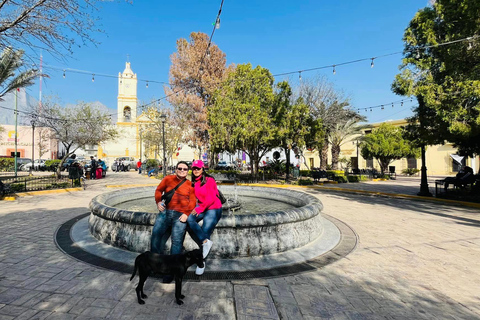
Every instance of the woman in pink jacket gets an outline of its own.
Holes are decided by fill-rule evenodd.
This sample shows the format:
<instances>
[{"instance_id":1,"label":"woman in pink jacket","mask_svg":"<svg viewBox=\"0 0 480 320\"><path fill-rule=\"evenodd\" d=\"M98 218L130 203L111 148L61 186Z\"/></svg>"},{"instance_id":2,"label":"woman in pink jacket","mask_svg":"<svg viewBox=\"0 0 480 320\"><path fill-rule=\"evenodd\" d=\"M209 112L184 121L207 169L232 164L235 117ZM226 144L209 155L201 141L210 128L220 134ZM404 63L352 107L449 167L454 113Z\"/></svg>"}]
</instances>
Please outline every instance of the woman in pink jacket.
<instances>
[{"instance_id":1,"label":"woman in pink jacket","mask_svg":"<svg viewBox=\"0 0 480 320\"><path fill-rule=\"evenodd\" d=\"M203 161L199 160L195 160L192 164L192 185L195 190L195 195L197 199L197 205L193 210L187 219L187 223L189 227L189 234L197 243L202 249L204 258L206 258L211 248L213 243L210 239L210 237L215 227L222 216L222 204L218 196L218 189L214 178L207 174L205 170ZM196 272L197 275L203 275L205 268L197 267ZM203 220L203 224L200 228L198 222Z\"/></svg>"}]
</instances>

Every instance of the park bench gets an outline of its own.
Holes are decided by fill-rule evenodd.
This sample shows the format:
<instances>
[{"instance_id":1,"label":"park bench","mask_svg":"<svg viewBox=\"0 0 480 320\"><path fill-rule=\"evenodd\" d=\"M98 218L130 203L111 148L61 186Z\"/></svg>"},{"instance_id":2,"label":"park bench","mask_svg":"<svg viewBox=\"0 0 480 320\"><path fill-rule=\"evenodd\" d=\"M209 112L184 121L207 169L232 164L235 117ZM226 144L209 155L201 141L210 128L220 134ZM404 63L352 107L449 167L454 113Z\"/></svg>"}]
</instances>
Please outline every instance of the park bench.
<instances>
[{"instance_id":1,"label":"park bench","mask_svg":"<svg viewBox=\"0 0 480 320\"><path fill-rule=\"evenodd\" d=\"M467 175L463 177L459 178L452 177L448 177L444 179L435 180L435 196L448 192L450 185L452 189L469 190L473 190L480 185L480 175L478 174L476 175ZM444 192L440 192L443 188Z\"/></svg>"}]
</instances>

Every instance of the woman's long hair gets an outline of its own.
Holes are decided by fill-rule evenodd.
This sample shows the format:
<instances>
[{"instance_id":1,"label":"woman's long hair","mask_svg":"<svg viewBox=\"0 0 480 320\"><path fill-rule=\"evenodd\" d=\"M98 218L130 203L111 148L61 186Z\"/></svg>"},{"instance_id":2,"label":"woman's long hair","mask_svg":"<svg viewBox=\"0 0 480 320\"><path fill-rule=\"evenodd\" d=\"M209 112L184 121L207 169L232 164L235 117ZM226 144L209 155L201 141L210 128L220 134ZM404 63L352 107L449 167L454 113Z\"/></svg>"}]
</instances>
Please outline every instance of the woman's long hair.
<instances>
[{"instance_id":1,"label":"woman's long hair","mask_svg":"<svg viewBox=\"0 0 480 320\"><path fill-rule=\"evenodd\" d=\"M205 168L202 168L202 172L200 176L201 186L205 185L206 181L207 181L207 177L214 179L215 178L207 173L206 174ZM193 188L197 180L197 177L193 174L193 170L192 173L192 186Z\"/></svg>"}]
</instances>

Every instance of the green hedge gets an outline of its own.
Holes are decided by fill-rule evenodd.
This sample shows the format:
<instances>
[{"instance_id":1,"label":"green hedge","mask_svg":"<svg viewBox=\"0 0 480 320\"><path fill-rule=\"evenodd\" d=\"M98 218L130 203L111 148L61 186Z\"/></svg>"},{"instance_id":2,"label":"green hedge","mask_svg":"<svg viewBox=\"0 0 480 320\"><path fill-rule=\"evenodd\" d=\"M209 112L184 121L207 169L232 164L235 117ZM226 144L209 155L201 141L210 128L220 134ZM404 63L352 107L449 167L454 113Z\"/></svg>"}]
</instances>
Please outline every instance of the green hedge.
<instances>
[{"instance_id":1,"label":"green hedge","mask_svg":"<svg viewBox=\"0 0 480 320\"><path fill-rule=\"evenodd\" d=\"M3 172L10 171L14 171L14 158L0 158L0 171Z\"/></svg>"},{"instance_id":2,"label":"green hedge","mask_svg":"<svg viewBox=\"0 0 480 320\"><path fill-rule=\"evenodd\" d=\"M309 179L299 179L298 181L298 185L312 185L314 184L313 180Z\"/></svg>"},{"instance_id":3,"label":"green hedge","mask_svg":"<svg viewBox=\"0 0 480 320\"><path fill-rule=\"evenodd\" d=\"M402 174L411 176L418 173L421 170L414 168L407 168L402 170Z\"/></svg>"},{"instance_id":4,"label":"green hedge","mask_svg":"<svg viewBox=\"0 0 480 320\"><path fill-rule=\"evenodd\" d=\"M349 175L348 177L348 181L350 182L354 182L367 181L369 180L368 175Z\"/></svg>"}]
</instances>

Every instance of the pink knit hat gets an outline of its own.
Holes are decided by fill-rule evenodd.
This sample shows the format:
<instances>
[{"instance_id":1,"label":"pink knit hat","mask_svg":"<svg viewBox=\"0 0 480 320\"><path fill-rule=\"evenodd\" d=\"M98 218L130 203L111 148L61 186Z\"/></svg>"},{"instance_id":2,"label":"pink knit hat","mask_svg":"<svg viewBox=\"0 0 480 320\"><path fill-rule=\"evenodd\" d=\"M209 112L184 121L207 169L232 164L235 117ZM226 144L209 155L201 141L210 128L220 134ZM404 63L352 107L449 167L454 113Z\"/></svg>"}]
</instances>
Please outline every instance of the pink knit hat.
<instances>
[{"instance_id":1,"label":"pink knit hat","mask_svg":"<svg viewBox=\"0 0 480 320\"><path fill-rule=\"evenodd\" d=\"M204 164L202 160L195 160L192 164L192 168L195 167L200 168L204 168Z\"/></svg>"}]
</instances>

